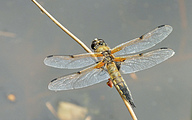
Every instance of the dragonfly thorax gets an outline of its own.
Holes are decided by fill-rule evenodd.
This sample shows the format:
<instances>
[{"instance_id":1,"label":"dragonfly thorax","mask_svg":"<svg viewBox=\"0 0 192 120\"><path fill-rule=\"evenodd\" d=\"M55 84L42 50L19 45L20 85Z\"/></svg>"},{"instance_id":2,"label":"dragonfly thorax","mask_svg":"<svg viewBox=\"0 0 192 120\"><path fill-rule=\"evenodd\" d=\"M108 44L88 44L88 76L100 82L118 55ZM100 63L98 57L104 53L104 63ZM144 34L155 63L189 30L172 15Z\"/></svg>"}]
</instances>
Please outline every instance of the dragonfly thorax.
<instances>
[{"instance_id":1,"label":"dragonfly thorax","mask_svg":"<svg viewBox=\"0 0 192 120\"><path fill-rule=\"evenodd\" d=\"M113 56L109 55L111 56L108 56L104 57L103 62L105 63L109 63L113 62L114 59Z\"/></svg>"},{"instance_id":2,"label":"dragonfly thorax","mask_svg":"<svg viewBox=\"0 0 192 120\"><path fill-rule=\"evenodd\" d=\"M113 62L114 58L114 55L111 54L111 50L107 50L102 52L104 58L103 61L105 63L109 63Z\"/></svg>"},{"instance_id":3,"label":"dragonfly thorax","mask_svg":"<svg viewBox=\"0 0 192 120\"><path fill-rule=\"evenodd\" d=\"M104 57L111 55L111 51L109 50L107 50L100 53L103 54Z\"/></svg>"}]
</instances>

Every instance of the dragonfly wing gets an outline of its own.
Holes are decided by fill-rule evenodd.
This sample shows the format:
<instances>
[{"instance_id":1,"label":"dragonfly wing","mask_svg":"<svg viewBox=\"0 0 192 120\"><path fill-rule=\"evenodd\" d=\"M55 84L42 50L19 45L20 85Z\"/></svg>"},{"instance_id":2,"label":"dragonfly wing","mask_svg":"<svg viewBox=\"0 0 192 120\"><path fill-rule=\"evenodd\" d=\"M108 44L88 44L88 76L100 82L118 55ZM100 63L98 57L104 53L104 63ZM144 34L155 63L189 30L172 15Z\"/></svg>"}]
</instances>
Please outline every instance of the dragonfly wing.
<instances>
[{"instance_id":1,"label":"dragonfly wing","mask_svg":"<svg viewBox=\"0 0 192 120\"><path fill-rule=\"evenodd\" d=\"M122 55L136 53L140 51L142 51L150 48L154 46L158 43L165 39L172 31L172 27L168 25L162 25L158 27L152 31L147 33L148 34L143 35L140 37L127 42L121 44L112 49L112 53L114 53L114 55Z\"/></svg>"},{"instance_id":2,"label":"dragonfly wing","mask_svg":"<svg viewBox=\"0 0 192 120\"><path fill-rule=\"evenodd\" d=\"M95 67L98 65L94 65L79 72L69 75L58 78L57 78L53 80L49 83L48 88L51 90L59 91L60 90L65 90L76 89L85 87L101 82L110 78L110 77L107 71L102 67L99 69Z\"/></svg>"},{"instance_id":3,"label":"dragonfly wing","mask_svg":"<svg viewBox=\"0 0 192 120\"><path fill-rule=\"evenodd\" d=\"M167 48L160 48L162 49L155 50L147 53L134 55L130 56L123 57L127 59L123 62L122 63L120 69L124 74L131 73L146 69L154 66L166 60L172 56L173 56L175 52L171 49Z\"/></svg>"},{"instance_id":4,"label":"dragonfly wing","mask_svg":"<svg viewBox=\"0 0 192 120\"><path fill-rule=\"evenodd\" d=\"M90 53L85 53L87 54L71 55L62 56L56 55L51 55L45 58L44 61L45 65L57 68L70 69L75 69L85 67L93 64L97 61L93 55L97 55L100 56L98 55L102 56L101 55L100 53L96 54Z\"/></svg>"}]
</instances>

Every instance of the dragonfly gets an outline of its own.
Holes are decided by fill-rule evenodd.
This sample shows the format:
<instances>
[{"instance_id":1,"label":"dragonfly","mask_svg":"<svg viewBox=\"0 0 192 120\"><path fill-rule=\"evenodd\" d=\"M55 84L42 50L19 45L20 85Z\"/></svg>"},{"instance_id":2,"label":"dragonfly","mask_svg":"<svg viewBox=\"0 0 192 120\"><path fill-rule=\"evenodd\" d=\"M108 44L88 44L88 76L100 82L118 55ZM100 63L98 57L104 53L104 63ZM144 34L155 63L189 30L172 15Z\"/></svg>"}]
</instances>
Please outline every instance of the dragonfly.
<instances>
[{"instance_id":1,"label":"dragonfly","mask_svg":"<svg viewBox=\"0 0 192 120\"><path fill-rule=\"evenodd\" d=\"M106 80L110 80L115 87L123 98L127 100L134 109L135 105L130 91L126 83L121 74L127 74L132 73L146 69L154 66L164 61L173 56L175 52L172 49L164 47L153 51L142 53L138 53L154 46L163 40L171 33L173 28L169 25L161 25L155 29L139 37L121 44L111 49L110 48L103 39L99 39L97 38L92 41L91 47L94 52L92 53L87 53L75 55L53 55L47 56L44 60L45 65L56 68L65 69L76 69L86 67L88 67L80 71L67 75L53 79L48 85L48 89L56 91L65 90L77 89L90 86L101 82Z\"/></svg>"}]
</instances>

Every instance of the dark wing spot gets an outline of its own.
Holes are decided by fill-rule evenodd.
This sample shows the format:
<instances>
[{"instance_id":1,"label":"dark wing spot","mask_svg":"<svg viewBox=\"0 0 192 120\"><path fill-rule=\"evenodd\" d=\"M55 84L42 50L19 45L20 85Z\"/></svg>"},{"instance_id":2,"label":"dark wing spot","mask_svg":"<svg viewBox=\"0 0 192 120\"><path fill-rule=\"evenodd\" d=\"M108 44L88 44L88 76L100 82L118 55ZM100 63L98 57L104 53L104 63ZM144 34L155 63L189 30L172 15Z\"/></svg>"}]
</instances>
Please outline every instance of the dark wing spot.
<instances>
[{"instance_id":1,"label":"dark wing spot","mask_svg":"<svg viewBox=\"0 0 192 120\"><path fill-rule=\"evenodd\" d=\"M46 57L48 58L53 57L53 55L49 55L49 56Z\"/></svg>"},{"instance_id":2,"label":"dark wing spot","mask_svg":"<svg viewBox=\"0 0 192 120\"><path fill-rule=\"evenodd\" d=\"M162 49L169 49L166 47L161 47L163 48L159 48Z\"/></svg>"},{"instance_id":3,"label":"dark wing spot","mask_svg":"<svg viewBox=\"0 0 192 120\"><path fill-rule=\"evenodd\" d=\"M138 38L143 39L143 36L145 35L143 35Z\"/></svg>"},{"instance_id":4,"label":"dark wing spot","mask_svg":"<svg viewBox=\"0 0 192 120\"><path fill-rule=\"evenodd\" d=\"M144 53L140 53L139 56L142 56L143 54Z\"/></svg>"},{"instance_id":5,"label":"dark wing spot","mask_svg":"<svg viewBox=\"0 0 192 120\"><path fill-rule=\"evenodd\" d=\"M166 25L161 25L159 26L157 27L159 28L164 27Z\"/></svg>"},{"instance_id":6,"label":"dark wing spot","mask_svg":"<svg viewBox=\"0 0 192 120\"><path fill-rule=\"evenodd\" d=\"M72 58L74 58L74 56L72 55L69 56Z\"/></svg>"},{"instance_id":7,"label":"dark wing spot","mask_svg":"<svg viewBox=\"0 0 192 120\"><path fill-rule=\"evenodd\" d=\"M81 74L80 70L78 73L77 71L77 74Z\"/></svg>"},{"instance_id":8,"label":"dark wing spot","mask_svg":"<svg viewBox=\"0 0 192 120\"><path fill-rule=\"evenodd\" d=\"M53 82L58 79L56 78L50 81Z\"/></svg>"},{"instance_id":9,"label":"dark wing spot","mask_svg":"<svg viewBox=\"0 0 192 120\"><path fill-rule=\"evenodd\" d=\"M121 62L115 62L117 69L119 70L121 66Z\"/></svg>"}]
</instances>

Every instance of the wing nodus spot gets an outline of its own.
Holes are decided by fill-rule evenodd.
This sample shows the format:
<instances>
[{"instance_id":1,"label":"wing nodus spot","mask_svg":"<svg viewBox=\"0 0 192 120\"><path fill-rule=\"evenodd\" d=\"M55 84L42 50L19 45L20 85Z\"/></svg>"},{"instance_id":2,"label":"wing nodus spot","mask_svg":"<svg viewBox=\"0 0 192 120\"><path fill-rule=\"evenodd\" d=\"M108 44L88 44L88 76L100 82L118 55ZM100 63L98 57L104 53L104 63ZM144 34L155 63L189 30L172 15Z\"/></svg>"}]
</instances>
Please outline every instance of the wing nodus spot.
<instances>
[{"instance_id":1,"label":"wing nodus spot","mask_svg":"<svg viewBox=\"0 0 192 120\"><path fill-rule=\"evenodd\" d=\"M143 53L140 53L139 56L143 56Z\"/></svg>"},{"instance_id":2,"label":"wing nodus spot","mask_svg":"<svg viewBox=\"0 0 192 120\"><path fill-rule=\"evenodd\" d=\"M72 58L74 58L74 56L72 55L69 56Z\"/></svg>"},{"instance_id":3,"label":"wing nodus spot","mask_svg":"<svg viewBox=\"0 0 192 120\"><path fill-rule=\"evenodd\" d=\"M143 35L138 38L143 39L143 36L145 35Z\"/></svg>"}]
</instances>

